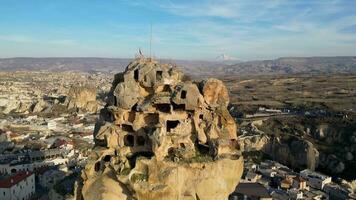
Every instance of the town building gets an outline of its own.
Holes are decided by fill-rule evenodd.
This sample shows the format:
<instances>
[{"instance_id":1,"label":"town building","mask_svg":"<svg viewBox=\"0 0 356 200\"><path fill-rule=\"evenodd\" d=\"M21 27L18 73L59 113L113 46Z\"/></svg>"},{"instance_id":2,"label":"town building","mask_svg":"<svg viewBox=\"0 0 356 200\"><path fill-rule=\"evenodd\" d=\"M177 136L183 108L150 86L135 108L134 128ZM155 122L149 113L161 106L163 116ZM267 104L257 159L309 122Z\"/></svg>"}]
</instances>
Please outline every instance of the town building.
<instances>
[{"instance_id":1,"label":"town building","mask_svg":"<svg viewBox=\"0 0 356 200\"><path fill-rule=\"evenodd\" d=\"M5 177L4 179L0 180L0 199L5 200L27 200L32 198L35 194L35 175L32 173L28 171L22 171L13 175Z\"/></svg>"},{"instance_id":2,"label":"town building","mask_svg":"<svg viewBox=\"0 0 356 200\"><path fill-rule=\"evenodd\" d=\"M31 162L26 161L10 163L6 164L0 164L0 173L5 174L15 173L21 171L34 171L40 168L45 167L57 166L59 165L68 164L69 159L67 158L55 158L55 159L39 161Z\"/></svg>"},{"instance_id":3,"label":"town building","mask_svg":"<svg viewBox=\"0 0 356 200\"><path fill-rule=\"evenodd\" d=\"M52 120L48 122L47 126L49 130L55 130L57 127L57 122L53 120Z\"/></svg>"},{"instance_id":4,"label":"town building","mask_svg":"<svg viewBox=\"0 0 356 200\"><path fill-rule=\"evenodd\" d=\"M271 169L260 169L258 170L259 172L260 173L264 176L272 178L276 176L277 174L277 172L275 170Z\"/></svg>"},{"instance_id":5,"label":"town building","mask_svg":"<svg viewBox=\"0 0 356 200\"><path fill-rule=\"evenodd\" d=\"M25 151L18 153L4 154L0 154L0 163L5 162L9 163L8 162L10 159L10 161L15 160L22 161L20 160L26 159L32 161L38 161L47 159L51 159L59 157L63 157L67 152L67 150L63 149L47 149L45 150L34 151L28 150L30 151Z\"/></svg>"},{"instance_id":6,"label":"town building","mask_svg":"<svg viewBox=\"0 0 356 200\"><path fill-rule=\"evenodd\" d=\"M323 190L331 197L329 198L336 199L351 199L350 196L352 192L346 188L334 183L330 183L325 185Z\"/></svg>"},{"instance_id":7,"label":"town building","mask_svg":"<svg viewBox=\"0 0 356 200\"><path fill-rule=\"evenodd\" d=\"M287 178L283 179L280 183L280 187L283 189L287 189L291 188L293 181L292 183L293 180L289 178L285 177Z\"/></svg>"},{"instance_id":8,"label":"town building","mask_svg":"<svg viewBox=\"0 0 356 200\"><path fill-rule=\"evenodd\" d=\"M286 192L289 194L290 199L303 199L303 192L296 189L291 189Z\"/></svg>"},{"instance_id":9,"label":"town building","mask_svg":"<svg viewBox=\"0 0 356 200\"><path fill-rule=\"evenodd\" d=\"M249 173L248 171L245 177L245 181L246 180L250 182L257 182L257 179L258 181L261 177L262 176L253 172L249 171Z\"/></svg>"},{"instance_id":10,"label":"town building","mask_svg":"<svg viewBox=\"0 0 356 200\"><path fill-rule=\"evenodd\" d=\"M306 181L306 180L299 176L297 178L296 176L293 180L292 187L298 190L304 190L308 189L308 187Z\"/></svg>"},{"instance_id":11,"label":"town building","mask_svg":"<svg viewBox=\"0 0 356 200\"><path fill-rule=\"evenodd\" d=\"M309 192L308 190L303 191L303 198L305 199L322 200L327 200L329 199L329 195L322 191L317 189L310 188Z\"/></svg>"},{"instance_id":12,"label":"town building","mask_svg":"<svg viewBox=\"0 0 356 200\"><path fill-rule=\"evenodd\" d=\"M245 183L241 182L236 188L234 192L231 194L229 199L232 200L238 199L249 200L272 200L272 198L268 191L262 184L258 183Z\"/></svg>"},{"instance_id":13,"label":"town building","mask_svg":"<svg viewBox=\"0 0 356 200\"><path fill-rule=\"evenodd\" d=\"M331 177L324 175L320 173L318 173L314 171L308 170L310 169L306 169L300 172L301 177L305 179L306 180L308 185L312 187L317 189L322 190L326 184L331 183Z\"/></svg>"}]
</instances>

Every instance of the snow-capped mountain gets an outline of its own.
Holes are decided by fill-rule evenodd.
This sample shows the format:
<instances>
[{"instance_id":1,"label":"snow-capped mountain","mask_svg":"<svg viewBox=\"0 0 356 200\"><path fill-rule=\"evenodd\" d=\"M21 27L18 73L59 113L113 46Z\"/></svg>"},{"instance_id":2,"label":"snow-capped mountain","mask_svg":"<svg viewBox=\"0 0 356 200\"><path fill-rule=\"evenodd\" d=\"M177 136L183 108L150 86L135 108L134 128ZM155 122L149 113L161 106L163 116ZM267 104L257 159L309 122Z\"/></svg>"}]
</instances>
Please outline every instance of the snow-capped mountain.
<instances>
[{"instance_id":1,"label":"snow-capped mountain","mask_svg":"<svg viewBox=\"0 0 356 200\"><path fill-rule=\"evenodd\" d=\"M216 57L217 62L218 61L235 61L238 59L236 58L235 58L226 54L222 54Z\"/></svg>"}]
</instances>

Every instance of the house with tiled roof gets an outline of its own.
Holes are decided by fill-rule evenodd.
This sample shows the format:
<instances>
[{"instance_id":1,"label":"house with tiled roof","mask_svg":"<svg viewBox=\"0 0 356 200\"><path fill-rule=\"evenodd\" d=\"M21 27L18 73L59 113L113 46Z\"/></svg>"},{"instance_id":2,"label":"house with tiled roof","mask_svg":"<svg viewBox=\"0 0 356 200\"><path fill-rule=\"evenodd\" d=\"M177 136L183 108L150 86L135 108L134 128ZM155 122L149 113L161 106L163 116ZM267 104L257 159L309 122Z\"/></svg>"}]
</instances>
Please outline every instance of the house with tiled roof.
<instances>
[{"instance_id":1,"label":"house with tiled roof","mask_svg":"<svg viewBox=\"0 0 356 200\"><path fill-rule=\"evenodd\" d=\"M0 177L0 199L5 200L27 200L32 198L35 194L35 175L32 173L28 171L19 171L21 172L4 177Z\"/></svg>"},{"instance_id":2,"label":"house with tiled roof","mask_svg":"<svg viewBox=\"0 0 356 200\"><path fill-rule=\"evenodd\" d=\"M289 189L292 185L293 181L294 180L288 177L284 178L280 183L280 187L283 189Z\"/></svg>"}]
</instances>

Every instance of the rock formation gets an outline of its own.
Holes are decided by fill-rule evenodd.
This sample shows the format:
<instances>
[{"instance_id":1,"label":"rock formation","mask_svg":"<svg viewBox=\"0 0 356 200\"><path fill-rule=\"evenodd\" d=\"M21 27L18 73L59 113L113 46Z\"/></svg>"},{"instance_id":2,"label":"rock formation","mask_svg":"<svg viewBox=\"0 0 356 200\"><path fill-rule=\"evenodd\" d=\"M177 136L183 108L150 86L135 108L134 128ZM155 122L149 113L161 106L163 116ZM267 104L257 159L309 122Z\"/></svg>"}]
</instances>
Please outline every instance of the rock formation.
<instances>
[{"instance_id":1,"label":"rock formation","mask_svg":"<svg viewBox=\"0 0 356 200\"><path fill-rule=\"evenodd\" d=\"M78 86L72 87L69 91L65 104L67 104L67 108L70 109L80 109L93 113L97 112L98 108L98 104L96 100L97 91L95 87L87 85L85 86Z\"/></svg>"},{"instance_id":2,"label":"rock formation","mask_svg":"<svg viewBox=\"0 0 356 200\"><path fill-rule=\"evenodd\" d=\"M238 141L240 149L243 152L256 151L260 151L264 150L267 145L270 141L270 137L262 131L257 128L255 124L256 123L251 123L239 128L242 128L241 132L245 134L239 136L237 141Z\"/></svg>"},{"instance_id":3,"label":"rock formation","mask_svg":"<svg viewBox=\"0 0 356 200\"><path fill-rule=\"evenodd\" d=\"M275 160L283 164L288 165L295 169L302 169L306 168L314 170L318 167L320 157L319 152L313 144L307 140L296 137L287 138L282 136L269 135L260 130L252 123L251 123L244 127L244 130L251 134L251 135L246 134L239 137L238 140L239 146L241 151L245 152L254 151L261 151L268 155Z\"/></svg>"},{"instance_id":4,"label":"rock formation","mask_svg":"<svg viewBox=\"0 0 356 200\"><path fill-rule=\"evenodd\" d=\"M33 103L31 99L22 98L21 96L15 96L8 98L7 94L4 94L5 96L5 98L1 98L2 95L3 97L3 94L1 94L0 97L0 113L7 114L15 112L20 113L28 113L32 104Z\"/></svg>"},{"instance_id":5,"label":"rock formation","mask_svg":"<svg viewBox=\"0 0 356 200\"><path fill-rule=\"evenodd\" d=\"M337 157L336 155L332 154L327 154L323 153L320 155L320 159L319 161L320 167L324 169L328 172L334 174L338 174L344 171L345 169L345 165L343 161L342 162L342 157Z\"/></svg>"},{"instance_id":6,"label":"rock formation","mask_svg":"<svg viewBox=\"0 0 356 200\"><path fill-rule=\"evenodd\" d=\"M314 170L318 167L319 161L319 152L314 146L311 142L301 139L294 137L289 140L277 137L272 137L271 139L264 148L263 151L269 155L275 160L284 164L289 165L293 168L298 169L302 169L306 168Z\"/></svg>"},{"instance_id":7,"label":"rock formation","mask_svg":"<svg viewBox=\"0 0 356 200\"><path fill-rule=\"evenodd\" d=\"M240 179L243 169L243 160L238 149L236 125L227 108L229 101L228 91L223 83L216 79L209 79L201 82L183 81L183 73L171 65L160 64L150 58L141 57L131 62L123 73L116 74L108 98L107 104L100 112L100 117L96 125L94 133L95 139L95 147L76 190L77 199L93 200L104 199L202 199L227 199L229 194L233 192Z\"/></svg>"}]
</instances>

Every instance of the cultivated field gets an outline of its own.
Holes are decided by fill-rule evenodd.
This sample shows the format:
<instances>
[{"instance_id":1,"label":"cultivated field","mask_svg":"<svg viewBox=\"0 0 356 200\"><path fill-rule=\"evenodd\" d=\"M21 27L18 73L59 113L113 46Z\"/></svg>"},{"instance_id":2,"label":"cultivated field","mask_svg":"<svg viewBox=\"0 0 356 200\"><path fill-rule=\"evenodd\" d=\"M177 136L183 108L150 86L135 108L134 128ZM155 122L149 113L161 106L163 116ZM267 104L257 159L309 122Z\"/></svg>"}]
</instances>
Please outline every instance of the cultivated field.
<instances>
[{"instance_id":1,"label":"cultivated field","mask_svg":"<svg viewBox=\"0 0 356 200\"><path fill-rule=\"evenodd\" d=\"M309 109L315 109L319 108L323 109L327 109L335 111L356 111L356 75L347 75L335 74L333 75L295 75L273 76L230 76L222 78L227 86L230 92L231 103L236 104L247 111L260 106L264 106L273 108L294 107L301 107Z\"/></svg>"}]
</instances>

